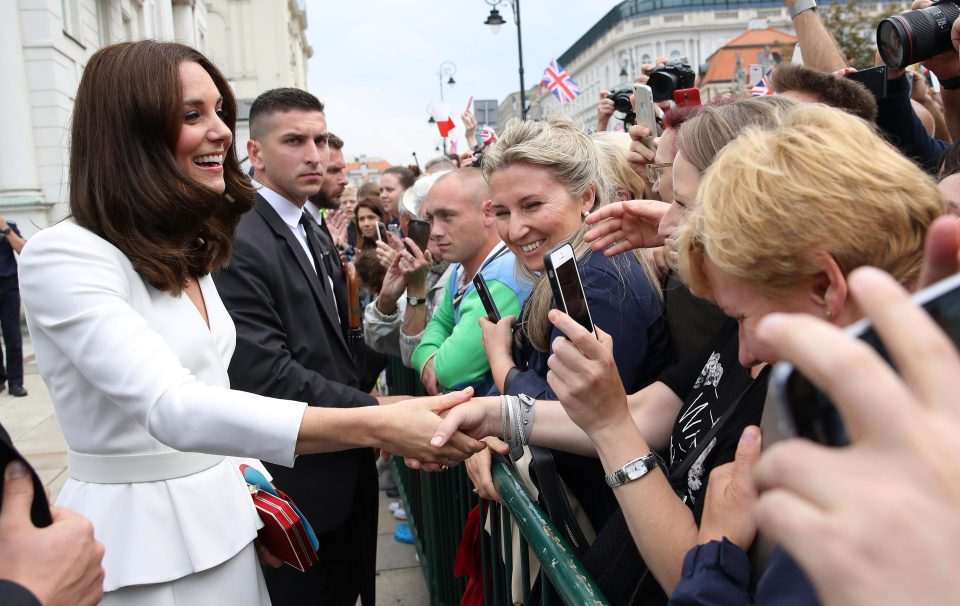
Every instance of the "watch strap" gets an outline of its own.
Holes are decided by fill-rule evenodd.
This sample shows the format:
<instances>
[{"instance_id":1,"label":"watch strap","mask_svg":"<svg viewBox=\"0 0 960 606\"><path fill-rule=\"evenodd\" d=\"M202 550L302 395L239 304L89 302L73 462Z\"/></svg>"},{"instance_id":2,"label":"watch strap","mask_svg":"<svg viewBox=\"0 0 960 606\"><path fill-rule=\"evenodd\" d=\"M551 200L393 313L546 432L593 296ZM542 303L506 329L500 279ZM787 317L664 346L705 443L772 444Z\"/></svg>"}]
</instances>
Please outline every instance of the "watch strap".
<instances>
[{"instance_id":1,"label":"watch strap","mask_svg":"<svg viewBox=\"0 0 960 606\"><path fill-rule=\"evenodd\" d=\"M425 297L416 297L407 295L406 300L408 306L416 306L421 305L425 303Z\"/></svg>"},{"instance_id":2,"label":"watch strap","mask_svg":"<svg viewBox=\"0 0 960 606\"><path fill-rule=\"evenodd\" d=\"M797 0L788 9L790 18L793 19L799 14L808 10L815 10L817 7L815 0Z\"/></svg>"},{"instance_id":3,"label":"watch strap","mask_svg":"<svg viewBox=\"0 0 960 606\"><path fill-rule=\"evenodd\" d=\"M646 455L632 460L628 462L620 468L605 476L606 483L612 488L618 487L641 478L657 467L657 457L652 451Z\"/></svg>"}]
</instances>

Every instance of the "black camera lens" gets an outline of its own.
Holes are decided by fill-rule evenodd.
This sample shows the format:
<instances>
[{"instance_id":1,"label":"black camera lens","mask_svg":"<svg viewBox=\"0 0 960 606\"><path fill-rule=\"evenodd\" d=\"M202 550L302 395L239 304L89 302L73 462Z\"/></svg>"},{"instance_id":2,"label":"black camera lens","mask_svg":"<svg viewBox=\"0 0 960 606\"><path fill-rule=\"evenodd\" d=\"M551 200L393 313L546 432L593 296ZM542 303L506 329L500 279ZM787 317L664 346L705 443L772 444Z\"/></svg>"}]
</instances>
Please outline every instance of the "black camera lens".
<instances>
[{"instance_id":1,"label":"black camera lens","mask_svg":"<svg viewBox=\"0 0 960 606\"><path fill-rule=\"evenodd\" d=\"M679 78L668 71L654 71L650 73L647 84L651 89L653 101L658 103L667 100L672 99L673 93L678 87L679 82Z\"/></svg>"},{"instance_id":2,"label":"black camera lens","mask_svg":"<svg viewBox=\"0 0 960 606\"><path fill-rule=\"evenodd\" d=\"M891 68L904 68L915 63L921 62L952 49L951 32L952 26L960 14L960 8L952 1L947 0L923 9L914 10L884 19L879 25L877 31L877 46L884 63Z\"/></svg>"}]
</instances>

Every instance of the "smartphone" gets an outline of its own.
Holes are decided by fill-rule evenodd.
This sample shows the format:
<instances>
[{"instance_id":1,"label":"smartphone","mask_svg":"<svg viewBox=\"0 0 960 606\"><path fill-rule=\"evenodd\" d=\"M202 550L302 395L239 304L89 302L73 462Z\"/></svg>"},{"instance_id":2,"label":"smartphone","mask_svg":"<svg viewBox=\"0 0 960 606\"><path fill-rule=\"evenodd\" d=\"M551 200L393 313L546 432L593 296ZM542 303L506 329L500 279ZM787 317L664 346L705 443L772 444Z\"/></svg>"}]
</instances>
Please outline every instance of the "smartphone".
<instances>
[{"instance_id":1,"label":"smartphone","mask_svg":"<svg viewBox=\"0 0 960 606\"><path fill-rule=\"evenodd\" d=\"M691 88L687 89L679 89L674 91L674 101L678 107L695 107L701 105L701 99L699 90L695 88Z\"/></svg>"},{"instance_id":2,"label":"smartphone","mask_svg":"<svg viewBox=\"0 0 960 606\"><path fill-rule=\"evenodd\" d=\"M886 97L887 91L887 66L885 65L864 69L850 74L846 76L847 78L861 83L873 94L876 99L882 99Z\"/></svg>"},{"instance_id":3,"label":"smartphone","mask_svg":"<svg viewBox=\"0 0 960 606\"><path fill-rule=\"evenodd\" d=\"M850 440L842 417L829 397L804 376L791 364L783 362L775 366L771 379L774 398L779 410L783 433L787 436L799 436L830 446L844 446L849 444ZM916 293L913 298L916 303L921 305L954 343L960 347L960 273ZM888 363L892 363L887 352L869 320L864 319L850 326L846 333L861 339L876 350Z\"/></svg>"},{"instance_id":4,"label":"smartphone","mask_svg":"<svg viewBox=\"0 0 960 606\"><path fill-rule=\"evenodd\" d=\"M753 87L762 80L764 73L762 65L756 64L752 64L749 66L748 77L748 83L750 87Z\"/></svg>"},{"instance_id":5,"label":"smartphone","mask_svg":"<svg viewBox=\"0 0 960 606\"><path fill-rule=\"evenodd\" d=\"M577 266L576 258L571 244L565 243L555 248L546 254L544 258L544 263L548 278L552 289L556 307L568 315L596 336L594 326Z\"/></svg>"},{"instance_id":6,"label":"smartphone","mask_svg":"<svg viewBox=\"0 0 960 606\"><path fill-rule=\"evenodd\" d=\"M491 322L496 323L500 321L501 316L490 293L485 280L483 276L478 273L473 279L473 283L475 287L487 314L487 317Z\"/></svg>"},{"instance_id":7,"label":"smartphone","mask_svg":"<svg viewBox=\"0 0 960 606\"><path fill-rule=\"evenodd\" d=\"M388 243L386 225L382 222L378 222L377 227L378 239L384 243Z\"/></svg>"},{"instance_id":8,"label":"smartphone","mask_svg":"<svg viewBox=\"0 0 960 606\"><path fill-rule=\"evenodd\" d=\"M420 249L422 251L426 251L429 240L431 226L430 222L419 219L410 219L408 227L408 235Z\"/></svg>"},{"instance_id":9,"label":"smartphone","mask_svg":"<svg viewBox=\"0 0 960 606\"><path fill-rule=\"evenodd\" d=\"M399 225L393 224L387 225L387 230L392 233L401 241L403 240L403 233Z\"/></svg>"},{"instance_id":10,"label":"smartphone","mask_svg":"<svg viewBox=\"0 0 960 606\"><path fill-rule=\"evenodd\" d=\"M652 133L650 137L642 138L641 143L653 150L653 139L658 135L656 116L656 110L652 94L652 90L649 86L641 84L634 84L634 111L636 115L636 124L641 124L648 127Z\"/></svg>"}]
</instances>

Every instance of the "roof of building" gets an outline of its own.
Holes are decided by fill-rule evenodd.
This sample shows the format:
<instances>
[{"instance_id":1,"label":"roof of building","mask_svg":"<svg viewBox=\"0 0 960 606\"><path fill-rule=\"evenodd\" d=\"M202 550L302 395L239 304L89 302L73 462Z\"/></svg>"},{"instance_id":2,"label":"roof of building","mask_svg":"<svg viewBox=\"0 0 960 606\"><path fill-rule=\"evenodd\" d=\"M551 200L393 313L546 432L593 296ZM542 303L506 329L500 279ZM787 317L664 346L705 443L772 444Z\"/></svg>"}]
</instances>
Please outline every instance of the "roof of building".
<instances>
[{"instance_id":1,"label":"roof of building","mask_svg":"<svg viewBox=\"0 0 960 606\"><path fill-rule=\"evenodd\" d=\"M788 33L773 28L761 30L748 30L719 49L708 58L709 69L701 81L701 85L719 82L730 82L734 80L736 69L736 56L739 51L745 71L750 64L758 64L763 62L759 58L765 51L766 47L770 48L771 52L784 52L792 49L797 41L796 37Z\"/></svg>"},{"instance_id":2,"label":"roof of building","mask_svg":"<svg viewBox=\"0 0 960 606\"><path fill-rule=\"evenodd\" d=\"M368 159L362 163L357 161L346 163L345 169L348 173L356 170L359 171L362 164L366 165L369 170L377 170L381 172L394 165L389 162L384 160Z\"/></svg>"},{"instance_id":3,"label":"roof of building","mask_svg":"<svg viewBox=\"0 0 960 606\"><path fill-rule=\"evenodd\" d=\"M622 23L631 20L658 14L699 11L722 11L743 8L781 8L784 2L777 0L623 0L595 24L557 59L565 68L609 32ZM817 4L844 4L846 0L822 0ZM879 0L866 0L869 4Z\"/></svg>"}]
</instances>

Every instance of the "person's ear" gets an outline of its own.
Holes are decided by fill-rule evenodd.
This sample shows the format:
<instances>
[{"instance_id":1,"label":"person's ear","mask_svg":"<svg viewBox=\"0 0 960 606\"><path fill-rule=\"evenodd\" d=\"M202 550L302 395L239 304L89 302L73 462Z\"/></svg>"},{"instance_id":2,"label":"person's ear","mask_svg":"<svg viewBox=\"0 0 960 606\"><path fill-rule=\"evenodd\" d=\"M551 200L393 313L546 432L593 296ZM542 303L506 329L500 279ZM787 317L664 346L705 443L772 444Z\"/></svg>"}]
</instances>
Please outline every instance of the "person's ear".
<instances>
[{"instance_id":1,"label":"person's ear","mask_svg":"<svg viewBox=\"0 0 960 606\"><path fill-rule=\"evenodd\" d=\"M495 224L495 217L494 213L492 209L492 199L486 199L482 204L482 209L484 220L484 227L487 228Z\"/></svg>"},{"instance_id":2,"label":"person's ear","mask_svg":"<svg viewBox=\"0 0 960 606\"><path fill-rule=\"evenodd\" d=\"M824 252L822 256L821 270L814 278L810 294L814 304L822 309L821 316L832 322L843 316L846 310L849 298L849 291L846 276L834 257Z\"/></svg>"},{"instance_id":3,"label":"person's ear","mask_svg":"<svg viewBox=\"0 0 960 606\"><path fill-rule=\"evenodd\" d=\"M595 185L591 185L581 196L580 203L580 214L584 217L592 211L596 200L596 189Z\"/></svg>"},{"instance_id":4,"label":"person's ear","mask_svg":"<svg viewBox=\"0 0 960 606\"><path fill-rule=\"evenodd\" d=\"M255 170L256 173L264 170L264 164L262 156L262 147L259 141L250 138L247 142L247 150L249 159Z\"/></svg>"}]
</instances>

